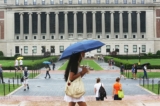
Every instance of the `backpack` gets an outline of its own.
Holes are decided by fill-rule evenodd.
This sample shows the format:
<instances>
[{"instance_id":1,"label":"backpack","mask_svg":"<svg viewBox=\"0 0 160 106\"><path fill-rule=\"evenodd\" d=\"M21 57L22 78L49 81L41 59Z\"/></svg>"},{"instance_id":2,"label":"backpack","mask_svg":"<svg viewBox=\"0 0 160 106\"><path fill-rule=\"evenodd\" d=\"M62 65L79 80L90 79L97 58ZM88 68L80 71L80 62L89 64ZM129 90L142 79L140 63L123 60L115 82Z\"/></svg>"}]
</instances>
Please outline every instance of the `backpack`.
<instances>
[{"instance_id":1,"label":"backpack","mask_svg":"<svg viewBox=\"0 0 160 106\"><path fill-rule=\"evenodd\" d=\"M107 94L103 86L102 87L102 83L99 90L99 96L102 100L104 97L107 97Z\"/></svg>"},{"instance_id":2,"label":"backpack","mask_svg":"<svg viewBox=\"0 0 160 106\"><path fill-rule=\"evenodd\" d=\"M28 76L28 72L26 71L24 71L24 76L27 77Z\"/></svg>"}]
</instances>

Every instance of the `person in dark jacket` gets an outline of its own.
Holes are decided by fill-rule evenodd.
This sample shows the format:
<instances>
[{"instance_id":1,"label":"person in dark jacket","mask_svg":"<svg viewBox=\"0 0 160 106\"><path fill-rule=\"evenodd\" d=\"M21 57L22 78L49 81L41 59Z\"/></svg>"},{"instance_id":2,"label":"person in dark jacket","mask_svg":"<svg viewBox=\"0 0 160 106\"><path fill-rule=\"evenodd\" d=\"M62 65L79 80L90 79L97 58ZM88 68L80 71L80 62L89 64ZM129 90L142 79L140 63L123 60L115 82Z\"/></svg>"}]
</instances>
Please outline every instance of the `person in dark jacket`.
<instances>
[{"instance_id":1,"label":"person in dark jacket","mask_svg":"<svg viewBox=\"0 0 160 106\"><path fill-rule=\"evenodd\" d=\"M3 71L1 63L0 65L0 75L2 82L3 83L4 83L3 76Z\"/></svg>"},{"instance_id":2,"label":"person in dark jacket","mask_svg":"<svg viewBox=\"0 0 160 106\"><path fill-rule=\"evenodd\" d=\"M46 79L48 75L50 79L51 78L49 72L51 70L49 65L48 64L45 66L46 70L46 74L45 79Z\"/></svg>"}]
</instances>

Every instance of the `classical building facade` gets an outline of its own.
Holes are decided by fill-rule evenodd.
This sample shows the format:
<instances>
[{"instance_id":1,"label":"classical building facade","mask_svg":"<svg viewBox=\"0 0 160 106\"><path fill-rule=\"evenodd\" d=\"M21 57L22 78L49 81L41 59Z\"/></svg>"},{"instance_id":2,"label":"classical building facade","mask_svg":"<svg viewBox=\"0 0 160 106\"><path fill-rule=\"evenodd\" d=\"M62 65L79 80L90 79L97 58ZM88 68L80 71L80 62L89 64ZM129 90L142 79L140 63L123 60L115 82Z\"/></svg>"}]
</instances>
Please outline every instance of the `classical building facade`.
<instances>
[{"instance_id":1,"label":"classical building facade","mask_svg":"<svg viewBox=\"0 0 160 106\"><path fill-rule=\"evenodd\" d=\"M154 53L158 50L160 50L160 0L1 0L0 3L0 51L4 51L3 52L5 56L14 56L15 54L30 55L42 55L44 52L49 51L54 55L60 55L66 47L76 42L87 39L94 39L99 40L105 43L106 45L98 49L90 52L96 54L107 54L112 51L116 51L120 54L129 54L150 53L148 52Z\"/></svg>"}]
</instances>

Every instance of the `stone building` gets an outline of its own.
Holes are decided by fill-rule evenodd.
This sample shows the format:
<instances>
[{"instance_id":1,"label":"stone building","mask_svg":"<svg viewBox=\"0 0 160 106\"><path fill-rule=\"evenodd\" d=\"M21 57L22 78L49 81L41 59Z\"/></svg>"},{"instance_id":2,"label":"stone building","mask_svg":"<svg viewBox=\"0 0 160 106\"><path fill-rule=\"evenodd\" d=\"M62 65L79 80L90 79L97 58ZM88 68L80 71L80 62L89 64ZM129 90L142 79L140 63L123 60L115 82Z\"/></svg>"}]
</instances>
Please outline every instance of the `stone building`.
<instances>
[{"instance_id":1,"label":"stone building","mask_svg":"<svg viewBox=\"0 0 160 106\"><path fill-rule=\"evenodd\" d=\"M98 49L90 52L96 54L109 54L107 53L115 50L120 54L129 54L150 53L148 52L154 53L158 50L160 50L160 0L0 0L0 51L4 51L3 52L5 56L14 56L15 54L30 55L42 55L44 52L49 51L54 55L60 55L66 47L76 42L87 39L94 39L99 40L105 43L106 45Z\"/></svg>"}]
</instances>

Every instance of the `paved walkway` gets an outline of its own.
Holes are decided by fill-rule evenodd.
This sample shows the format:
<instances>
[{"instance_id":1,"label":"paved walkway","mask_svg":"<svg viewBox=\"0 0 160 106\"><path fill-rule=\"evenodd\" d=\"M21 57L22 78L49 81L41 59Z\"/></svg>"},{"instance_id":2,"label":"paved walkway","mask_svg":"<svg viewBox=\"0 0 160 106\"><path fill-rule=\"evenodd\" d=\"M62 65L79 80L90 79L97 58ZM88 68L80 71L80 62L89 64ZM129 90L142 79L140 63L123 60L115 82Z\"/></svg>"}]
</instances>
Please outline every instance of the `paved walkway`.
<instances>
[{"instance_id":1,"label":"paved walkway","mask_svg":"<svg viewBox=\"0 0 160 106\"><path fill-rule=\"evenodd\" d=\"M104 68L104 71L92 71L88 74L83 77L83 81L86 89L85 97L88 106L105 106L107 105L116 106L116 104L121 103L121 106L154 106L158 106L160 102L159 102L155 105L151 104L156 102L154 102L154 100L159 101L160 99L159 96L155 95L155 96L150 93L139 86L139 80L126 79L126 80L122 79L121 81L125 95L125 97L122 102L112 102L113 100L111 96L112 90L112 86L115 81L116 78L119 77L119 69L118 67L114 67L114 69L109 69L109 67L107 63L102 62L98 62L99 65L103 68ZM9 96L0 98L0 106L3 104L8 103L7 106L9 105L10 106L9 103L13 105L14 106L42 106L46 103L49 106L65 106L68 104L67 103L63 101L65 82L63 78L64 76L64 71L50 71L51 75L51 79L46 79L44 78L45 74L45 72L43 68L41 70L41 74L35 79L29 79L29 81L30 89L26 91L23 91L23 87L14 92ZM104 100L107 102L97 102L99 103L98 105L95 101L93 87L96 82L97 77L101 78L102 82L103 83L107 92L108 99ZM56 68L54 69L57 69L66 61L60 61L56 63ZM151 102L146 102L146 101L150 101ZM155 80L158 81L158 80L159 79ZM132 104L132 105L129 104L133 103ZM134 100L135 102L132 101ZM3 102L6 101L8 102ZM92 101L94 102L89 102Z\"/></svg>"}]
</instances>

